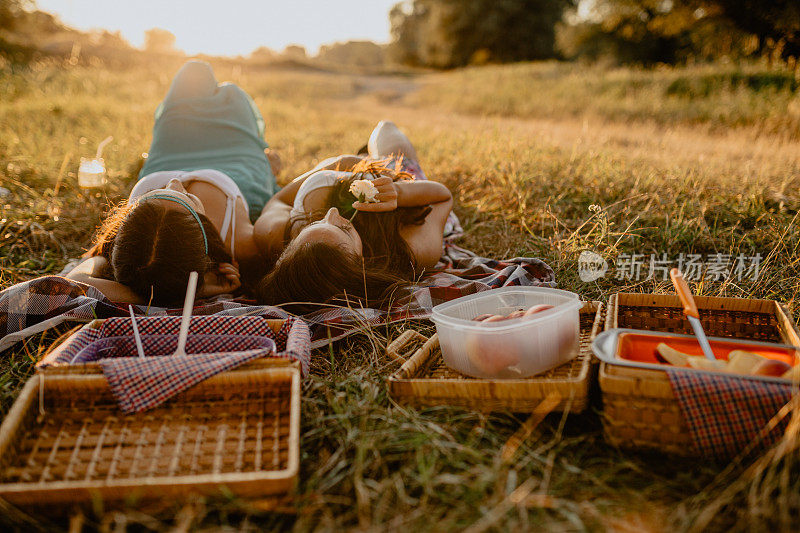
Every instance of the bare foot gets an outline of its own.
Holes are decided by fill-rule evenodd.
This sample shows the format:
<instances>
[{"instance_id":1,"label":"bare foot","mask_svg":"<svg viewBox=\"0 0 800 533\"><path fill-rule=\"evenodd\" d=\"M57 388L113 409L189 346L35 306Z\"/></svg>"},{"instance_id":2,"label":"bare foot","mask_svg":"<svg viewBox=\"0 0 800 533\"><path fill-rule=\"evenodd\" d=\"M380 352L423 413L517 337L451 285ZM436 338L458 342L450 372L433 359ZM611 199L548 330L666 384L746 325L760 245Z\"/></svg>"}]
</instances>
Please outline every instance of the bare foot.
<instances>
[{"instance_id":1,"label":"bare foot","mask_svg":"<svg viewBox=\"0 0 800 533\"><path fill-rule=\"evenodd\" d=\"M418 162L418 156L413 146L410 141L402 131L400 131L394 123L390 121L380 121L372 132L368 144L369 155L374 158L380 158L387 157L391 155L402 155Z\"/></svg>"}]
</instances>

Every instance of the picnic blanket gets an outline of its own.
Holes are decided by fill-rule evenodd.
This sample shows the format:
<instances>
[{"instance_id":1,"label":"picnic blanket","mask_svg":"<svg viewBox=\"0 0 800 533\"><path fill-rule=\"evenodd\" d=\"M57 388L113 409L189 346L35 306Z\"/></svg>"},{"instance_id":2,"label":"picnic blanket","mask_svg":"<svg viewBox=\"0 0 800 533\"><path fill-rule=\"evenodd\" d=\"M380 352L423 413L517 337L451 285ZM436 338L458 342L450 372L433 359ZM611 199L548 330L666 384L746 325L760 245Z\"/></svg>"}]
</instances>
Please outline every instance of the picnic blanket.
<instances>
[{"instance_id":1,"label":"picnic blanket","mask_svg":"<svg viewBox=\"0 0 800 533\"><path fill-rule=\"evenodd\" d=\"M748 379L743 377L704 372L695 372L667 368L667 373L696 449L702 456L723 459L733 458L752 445L754 451L762 452L767 450L783 436L790 417L785 416L776 421L774 427L767 427L773 417L791 400L796 388L791 383L777 383Z\"/></svg>"},{"instance_id":2,"label":"picnic blanket","mask_svg":"<svg viewBox=\"0 0 800 533\"><path fill-rule=\"evenodd\" d=\"M555 287L555 276L552 269L539 259L518 257L506 260L495 260L482 257L448 242L434 274L424 279L410 293L387 309L337 307L315 311L301 317L310 327L311 348L318 348L348 335L382 323L429 317L433 306L452 299L477 292L507 286L521 285ZM128 315L127 305L114 303L93 287L58 276L47 276L14 285L0 292L0 353L27 337L66 322L87 322L97 318L106 318ZM193 316L208 315L236 316L253 315L268 318L288 318L289 314L278 307L260 305L249 299L223 296L199 301L193 311ZM134 310L139 316L180 315L182 308L164 308L134 305Z\"/></svg>"},{"instance_id":3,"label":"picnic blanket","mask_svg":"<svg viewBox=\"0 0 800 533\"><path fill-rule=\"evenodd\" d=\"M276 331L263 318L256 316L231 317L210 315L191 318L186 348L187 356L172 356L177 346L181 317L173 316L141 317L137 321L146 358L137 356L131 321L128 317L110 318L97 328L83 328L62 347L39 362L38 367L98 362L114 397L124 412L140 412L157 406L173 396L218 373L235 368L256 358L273 357L299 361L303 375L308 373L310 358L310 345L308 328L300 318L292 317L284 321Z\"/></svg>"}]
</instances>

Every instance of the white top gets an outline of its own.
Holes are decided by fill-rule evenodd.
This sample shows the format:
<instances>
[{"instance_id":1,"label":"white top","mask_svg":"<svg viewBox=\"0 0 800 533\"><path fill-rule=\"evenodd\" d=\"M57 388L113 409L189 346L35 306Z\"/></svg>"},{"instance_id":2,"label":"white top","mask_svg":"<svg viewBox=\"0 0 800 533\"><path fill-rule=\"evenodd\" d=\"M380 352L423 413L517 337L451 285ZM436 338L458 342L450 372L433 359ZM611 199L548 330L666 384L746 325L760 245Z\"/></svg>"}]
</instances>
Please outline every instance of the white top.
<instances>
[{"instance_id":1,"label":"white top","mask_svg":"<svg viewBox=\"0 0 800 533\"><path fill-rule=\"evenodd\" d=\"M321 170L314 173L306 179L300 186L296 194L293 204L292 214L297 215L306 213L303 204L306 196L317 189L334 186L338 180L348 178L352 176L352 172L345 171Z\"/></svg>"},{"instance_id":2,"label":"white top","mask_svg":"<svg viewBox=\"0 0 800 533\"><path fill-rule=\"evenodd\" d=\"M165 188L172 179L177 179L182 183L187 183L193 181L199 181L208 183L216 187L226 194L226 209L220 233L222 240L230 233L231 256L235 257L235 240L236 202L237 198L241 198L245 209L249 216L248 205L236 183L227 175L219 171L210 169L188 171L160 171L149 174L141 178L134 187L129 196L129 201L134 200L151 191Z\"/></svg>"}]
</instances>

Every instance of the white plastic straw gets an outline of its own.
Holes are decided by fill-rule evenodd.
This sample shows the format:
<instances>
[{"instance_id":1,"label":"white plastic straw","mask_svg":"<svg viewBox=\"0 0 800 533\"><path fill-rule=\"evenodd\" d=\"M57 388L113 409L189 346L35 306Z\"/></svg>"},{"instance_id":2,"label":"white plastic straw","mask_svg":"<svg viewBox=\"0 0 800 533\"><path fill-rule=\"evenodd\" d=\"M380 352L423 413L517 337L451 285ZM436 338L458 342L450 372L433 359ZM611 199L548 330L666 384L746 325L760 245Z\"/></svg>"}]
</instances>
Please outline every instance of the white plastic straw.
<instances>
[{"instance_id":1,"label":"white plastic straw","mask_svg":"<svg viewBox=\"0 0 800 533\"><path fill-rule=\"evenodd\" d=\"M183 356L187 355L185 349L195 296L198 277L198 273L193 271L190 274L184 303L177 348L173 356Z\"/></svg>"},{"instance_id":2,"label":"white plastic straw","mask_svg":"<svg viewBox=\"0 0 800 533\"><path fill-rule=\"evenodd\" d=\"M102 155L102 152L106 145L112 141L114 137L110 136L101 141L98 146L96 154L96 159L100 159Z\"/></svg>"},{"instance_id":3,"label":"white plastic straw","mask_svg":"<svg viewBox=\"0 0 800 533\"><path fill-rule=\"evenodd\" d=\"M139 357L145 357L140 335L138 329L132 305L129 304L129 311L131 319L137 351Z\"/></svg>"}]
</instances>

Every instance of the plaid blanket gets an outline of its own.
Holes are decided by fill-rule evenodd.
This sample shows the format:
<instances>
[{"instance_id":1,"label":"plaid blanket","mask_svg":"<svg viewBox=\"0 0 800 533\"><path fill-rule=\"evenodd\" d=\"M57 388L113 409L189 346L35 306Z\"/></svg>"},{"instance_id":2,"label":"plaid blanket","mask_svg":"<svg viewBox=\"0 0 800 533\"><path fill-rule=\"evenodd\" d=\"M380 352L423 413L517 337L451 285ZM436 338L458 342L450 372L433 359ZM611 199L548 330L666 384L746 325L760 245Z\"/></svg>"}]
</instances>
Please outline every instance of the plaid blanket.
<instances>
[{"instance_id":1,"label":"plaid blanket","mask_svg":"<svg viewBox=\"0 0 800 533\"><path fill-rule=\"evenodd\" d=\"M436 267L437 273L423 280L411 293L388 309L358 308L346 308L340 307L315 311L301 317L310 326L311 348L320 347L348 335L382 323L429 317L433 306L452 299L485 290L514 285L530 285L556 287L553 269L540 260L531 258L515 258L501 261L480 257L451 243L446 243L441 261ZM12 286L0 292L0 352L27 337L66 322L87 322L93 319L128 315L127 304L115 304L93 287L58 276L46 276ZM194 309L193 315L260 316L267 318L288 318L289 314L277 307L258 305L252 300L222 296L212 299L200 300ZM181 315L182 308L169 309L139 305L133 308L138 315Z\"/></svg>"},{"instance_id":2,"label":"plaid blanket","mask_svg":"<svg viewBox=\"0 0 800 533\"><path fill-rule=\"evenodd\" d=\"M667 369L672 387L690 431L694 446L702 456L723 459L728 459L736 456L752 444L755 451L766 451L781 438L790 418L786 415L773 428L767 428L768 423L790 400L794 392L793 384L766 382L745 377L703 372L686 371L675 369Z\"/></svg>"}]
</instances>

